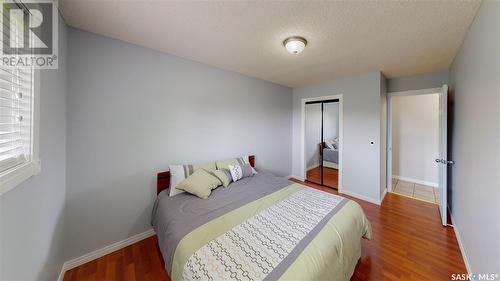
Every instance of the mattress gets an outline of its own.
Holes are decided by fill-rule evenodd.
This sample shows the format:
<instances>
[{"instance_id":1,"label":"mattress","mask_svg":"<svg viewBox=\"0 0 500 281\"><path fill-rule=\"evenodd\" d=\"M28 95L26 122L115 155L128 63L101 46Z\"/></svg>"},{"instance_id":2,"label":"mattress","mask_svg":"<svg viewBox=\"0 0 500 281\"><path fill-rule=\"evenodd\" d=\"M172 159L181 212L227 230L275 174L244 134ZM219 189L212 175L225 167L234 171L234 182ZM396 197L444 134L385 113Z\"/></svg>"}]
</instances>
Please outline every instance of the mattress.
<instances>
[{"instance_id":1,"label":"mattress","mask_svg":"<svg viewBox=\"0 0 500 281\"><path fill-rule=\"evenodd\" d=\"M226 188L220 187L214 190L208 199L203 199L184 193L169 198L167 190L160 193L155 202L152 215L152 224L158 237L159 247L165 263L165 268L172 280L210 279L215 280L290 280L349 280L361 253L361 238L371 238L371 227L360 206L355 202L342 197L307 187L261 171L256 175L237 181Z\"/></svg>"}]
</instances>

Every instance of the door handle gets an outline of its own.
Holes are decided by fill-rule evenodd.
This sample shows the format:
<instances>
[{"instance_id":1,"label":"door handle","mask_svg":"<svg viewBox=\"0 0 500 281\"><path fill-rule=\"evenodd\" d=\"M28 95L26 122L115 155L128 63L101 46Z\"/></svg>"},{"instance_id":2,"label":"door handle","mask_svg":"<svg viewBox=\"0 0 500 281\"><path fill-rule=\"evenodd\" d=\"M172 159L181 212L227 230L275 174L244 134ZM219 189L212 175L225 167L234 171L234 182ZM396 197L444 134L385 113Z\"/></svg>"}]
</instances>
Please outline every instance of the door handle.
<instances>
[{"instance_id":1,"label":"door handle","mask_svg":"<svg viewBox=\"0 0 500 281\"><path fill-rule=\"evenodd\" d=\"M455 161L451 160L437 159L435 159L435 162L444 164L448 164L450 165L455 164Z\"/></svg>"}]
</instances>

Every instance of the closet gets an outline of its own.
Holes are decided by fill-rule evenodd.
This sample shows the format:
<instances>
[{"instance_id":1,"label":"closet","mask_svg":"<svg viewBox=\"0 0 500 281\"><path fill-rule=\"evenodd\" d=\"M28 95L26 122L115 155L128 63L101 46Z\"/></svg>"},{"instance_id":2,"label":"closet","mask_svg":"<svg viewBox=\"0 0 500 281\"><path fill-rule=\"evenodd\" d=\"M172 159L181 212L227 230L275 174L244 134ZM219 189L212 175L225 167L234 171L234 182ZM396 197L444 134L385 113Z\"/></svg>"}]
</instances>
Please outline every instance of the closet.
<instances>
[{"instance_id":1,"label":"closet","mask_svg":"<svg viewBox=\"0 0 500 281\"><path fill-rule=\"evenodd\" d=\"M306 175L306 181L337 189L338 185L339 153L340 144L339 141L339 99L328 99L330 100L310 101L305 103L305 139Z\"/></svg>"}]
</instances>

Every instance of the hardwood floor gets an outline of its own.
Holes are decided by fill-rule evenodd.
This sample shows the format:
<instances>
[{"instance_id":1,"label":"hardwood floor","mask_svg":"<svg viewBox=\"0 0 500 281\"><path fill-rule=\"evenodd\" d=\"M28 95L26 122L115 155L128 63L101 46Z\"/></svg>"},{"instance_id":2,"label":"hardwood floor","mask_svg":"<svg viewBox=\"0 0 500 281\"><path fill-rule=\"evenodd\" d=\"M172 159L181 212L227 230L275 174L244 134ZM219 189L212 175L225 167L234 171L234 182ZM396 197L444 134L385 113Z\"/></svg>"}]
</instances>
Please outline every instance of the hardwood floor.
<instances>
[{"instance_id":1,"label":"hardwood floor","mask_svg":"<svg viewBox=\"0 0 500 281\"><path fill-rule=\"evenodd\" d=\"M164 264L157 243L157 237L153 236L102 257L70 270L65 273L64 281L129 281L156 280L154 281L170 280L164 269Z\"/></svg>"},{"instance_id":2,"label":"hardwood floor","mask_svg":"<svg viewBox=\"0 0 500 281\"><path fill-rule=\"evenodd\" d=\"M364 210L372 226L373 238L369 241L363 239L362 256L356 267L352 280L450 280L451 273L466 273L465 267L453 229L441 225L437 205L388 193L381 206L343 195L359 203ZM157 244L157 238L154 236L66 272L64 281L96 280L170 280L164 269L163 262ZM332 193L338 194L337 190L311 183L303 183L309 186Z\"/></svg>"},{"instance_id":3,"label":"hardwood floor","mask_svg":"<svg viewBox=\"0 0 500 281\"><path fill-rule=\"evenodd\" d=\"M333 168L323 167L323 183L325 186L337 188L338 186L338 170ZM321 182L321 167L316 167L307 171L307 172L306 178L308 182L320 184Z\"/></svg>"}]
</instances>

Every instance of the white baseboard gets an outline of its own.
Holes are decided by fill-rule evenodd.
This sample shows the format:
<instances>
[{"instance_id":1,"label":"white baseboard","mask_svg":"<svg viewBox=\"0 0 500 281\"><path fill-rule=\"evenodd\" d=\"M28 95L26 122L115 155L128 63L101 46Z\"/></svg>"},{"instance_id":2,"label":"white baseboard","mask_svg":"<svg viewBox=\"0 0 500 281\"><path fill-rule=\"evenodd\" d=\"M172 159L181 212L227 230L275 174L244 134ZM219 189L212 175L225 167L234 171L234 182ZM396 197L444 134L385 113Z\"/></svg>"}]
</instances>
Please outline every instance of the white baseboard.
<instances>
[{"instance_id":1,"label":"white baseboard","mask_svg":"<svg viewBox=\"0 0 500 281\"><path fill-rule=\"evenodd\" d=\"M384 188L380 201L380 205L382 203L387 193L387 188Z\"/></svg>"},{"instance_id":2,"label":"white baseboard","mask_svg":"<svg viewBox=\"0 0 500 281\"><path fill-rule=\"evenodd\" d=\"M417 179L406 177L395 175L393 175L393 179L395 179L410 182L418 184L425 185L433 187L438 187L438 183L427 181L425 181Z\"/></svg>"},{"instance_id":3,"label":"white baseboard","mask_svg":"<svg viewBox=\"0 0 500 281\"><path fill-rule=\"evenodd\" d=\"M290 175L286 178L288 179L293 178L301 181L305 181L305 179L301 177L293 175Z\"/></svg>"},{"instance_id":4,"label":"white baseboard","mask_svg":"<svg viewBox=\"0 0 500 281\"><path fill-rule=\"evenodd\" d=\"M345 191L343 188L341 191L339 189L339 193L349 195L349 196L354 197L358 199L372 203L377 205L381 205L381 202L382 201L367 197L366 196L355 193L349 191Z\"/></svg>"},{"instance_id":5,"label":"white baseboard","mask_svg":"<svg viewBox=\"0 0 500 281\"><path fill-rule=\"evenodd\" d=\"M59 276L58 281L62 281L64 277L64 273L69 270L86 263L128 246L137 242L145 239L154 235L155 235L153 228L142 233L140 233L120 241L114 243L86 254L82 256L75 258L65 262L62 267L61 272Z\"/></svg>"},{"instance_id":6,"label":"white baseboard","mask_svg":"<svg viewBox=\"0 0 500 281\"><path fill-rule=\"evenodd\" d=\"M307 171L311 170L312 169L316 168L320 166L321 165L317 164L312 166L307 167Z\"/></svg>"},{"instance_id":7,"label":"white baseboard","mask_svg":"<svg viewBox=\"0 0 500 281\"><path fill-rule=\"evenodd\" d=\"M449 208L448 207L448 211L450 214L451 219L453 226L453 227L462 256L464 261L467 272L467 273L471 274L472 271L471 270L469 260L466 253L465 248L462 241L459 231L459 230L456 224L452 213L451 213Z\"/></svg>"},{"instance_id":8,"label":"white baseboard","mask_svg":"<svg viewBox=\"0 0 500 281\"><path fill-rule=\"evenodd\" d=\"M59 275L57 281L63 281L64 279L65 272L68 271L64 269L64 263L62 267Z\"/></svg>"},{"instance_id":9,"label":"white baseboard","mask_svg":"<svg viewBox=\"0 0 500 281\"><path fill-rule=\"evenodd\" d=\"M387 192L387 189L384 190L381 200L378 200L361 195L349 191L345 191L343 188L342 191L339 187L338 192L341 194L345 194L355 198L363 200L377 205L381 205L381 203ZM291 178L297 179L301 181L302 181L306 180L301 177L293 175L291 175L287 177L288 179Z\"/></svg>"},{"instance_id":10,"label":"white baseboard","mask_svg":"<svg viewBox=\"0 0 500 281\"><path fill-rule=\"evenodd\" d=\"M337 169L337 170L339 169L339 165L336 163L324 160L323 163L323 167Z\"/></svg>"}]
</instances>

